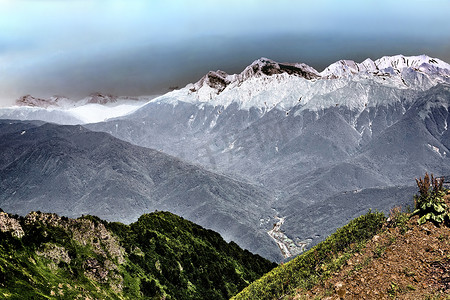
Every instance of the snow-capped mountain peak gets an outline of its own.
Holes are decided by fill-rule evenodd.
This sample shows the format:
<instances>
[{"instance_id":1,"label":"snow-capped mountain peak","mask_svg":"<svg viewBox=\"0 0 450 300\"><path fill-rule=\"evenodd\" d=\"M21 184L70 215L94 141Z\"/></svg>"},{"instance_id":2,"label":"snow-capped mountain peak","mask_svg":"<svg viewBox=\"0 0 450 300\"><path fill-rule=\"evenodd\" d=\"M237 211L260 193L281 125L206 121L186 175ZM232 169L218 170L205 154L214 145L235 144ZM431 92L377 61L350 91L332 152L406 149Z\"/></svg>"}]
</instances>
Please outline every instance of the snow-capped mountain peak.
<instances>
[{"instance_id":1,"label":"snow-capped mountain peak","mask_svg":"<svg viewBox=\"0 0 450 300\"><path fill-rule=\"evenodd\" d=\"M332 64L320 73L313 68L301 63L279 63L273 60L263 57L254 61L240 73L231 75L223 71L210 71L197 82L179 90L173 91L153 100L155 102L164 102L176 105L179 101L200 104L207 103L213 106L227 106L236 102L241 109L249 109L253 107L266 111L275 108L287 111L298 104L303 109L318 110L331 105L345 105L353 109L363 109L368 106L377 104L365 102L367 91L373 84L399 89L426 90L439 83L450 83L450 65L440 60L423 55L419 56L409 56L397 55L395 56L386 56L374 61L369 58L360 63L350 60L341 60ZM353 91L352 97L346 97L344 102L337 103L325 95L346 87Z\"/></svg>"},{"instance_id":2,"label":"snow-capped mountain peak","mask_svg":"<svg viewBox=\"0 0 450 300\"><path fill-rule=\"evenodd\" d=\"M19 106L37 107L44 108L69 108L76 107L88 104L101 104L103 105L111 103L115 103L118 101L119 97L111 95L99 93L93 93L86 98L79 100L75 100L62 96L52 96L48 98L40 98L29 95L23 96L16 100L16 105ZM137 100L132 98L126 98L132 100Z\"/></svg>"},{"instance_id":3,"label":"snow-capped mountain peak","mask_svg":"<svg viewBox=\"0 0 450 300\"><path fill-rule=\"evenodd\" d=\"M65 104L70 100L65 97L61 96L53 96L47 99L35 97L30 95L25 95L16 100L15 104L18 106L40 107L44 108L55 107L59 107Z\"/></svg>"},{"instance_id":4,"label":"snow-capped mountain peak","mask_svg":"<svg viewBox=\"0 0 450 300\"><path fill-rule=\"evenodd\" d=\"M361 63L357 63L351 60L341 60L332 64L323 71L320 74L322 78L333 79L360 74L383 75L387 73L392 74L396 73L399 74L405 69L409 68L429 75L432 74L437 74L450 76L450 65L440 59L432 58L426 55L412 56L394 55L396 56L385 56L374 61L369 58Z\"/></svg>"},{"instance_id":5,"label":"snow-capped mountain peak","mask_svg":"<svg viewBox=\"0 0 450 300\"><path fill-rule=\"evenodd\" d=\"M380 69L386 69L391 67L397 70L401 70L405 68L410 68L427 70L431 66L432 69L439 68L439 69L450 70L450 65L445 62L441 60L436 58L432 58L426 55L412 56L394 55L396 56L385 56L375 61L376 66Z\"/></svg>"},{"instance_id":6,"label":"snow-capped mountain peak","mask_svg":"<svg viewBox=\"0 0 450 300\"><path fill-rule=\"evenodd\" d=\"M366 73L371 72L376 72L377 68L376 64L369 58L361 63L357 63L352 60L341 60L332 64L319 74L323 78L334 79L364 72Z\"/></svg>"},{"instance_id":7,"label":"snow-capped mountain peak","mask_svg":"<svg viewBox=\"0 0 450 300\"><path fill-rule=\"evenodd\" d=\"M256 60L244 69L241 73L230 75L225 72L220 70L214 71L210 71L197 82L190 86L189 88L191 92L198 92L206 85L208 90L213 89L215 94L219 94L228 86L233 83L241 84L246 81L252 78L257 78L270 76L278 74L286 74L301 77L309 80L319 78L320 76L318 72L314 68L302 63L279 63L270 59L262 57L262 58Z\"/></svg>"},{"instance_id":8,"label":"snow-capped mountain peak","mask_svg":"<svg viewBox=\"0 0 450 300\"><path fill-rule=\"evenodd\" d=\"M286 74L302 77L306 79L314 79L320 77L319 73L313 68L305 64L301 63L279 63L270 59L262 57L254 62L250 65L244 69L244 71L239 74L239 80L243 81L251 77L269 76L277 74L288 73Z\"/></svg>"},{"instance_id":9,"label":"snow-capped mountain peak","mask_svg":"<svg viewBox=\"0 0 450 300\"><path fill-rule=\"evenodd\" d=\"M197 82L190 89L191 92L195 92L201 89L202 87L206 85L211 88L217 91L217 95L218 94L224 90L233 80L236 75L228 75L226 72L219 70L215 71L210 71Z\"/></svg>"},{"instance_id":10,"label":"snow-capped mountain peak","mask_svg":"<svg viewBox=\"0 0 450 300\"><path fill-rule=\"evenodd\" d=\"M383 57L374 61L369 58L360 63L350 60L341 60L332 64L319 74L314 68L302 63L279 63L273 60L263 57L254 61L240 73L231 75L221 70L211 71L204 75L200 80L181 89L173 91L152 100L150 102L161 102L175 105L180 102L227 107L231 104L237 104L240 109L248 110L255 107L264 113L275 108L288 112L293 107L315 111L323 109L327 107L340 105L355 110L363 110L367 107L375 106L381 101L401 101L390 96L381 97L376 101L368 102L367 97L372 85L382 86L388 89L411 90L424 91L440 83L450 83L450 65L441 60L424 55L416 56L410 56L396 55ZM48 99L41 99L30 96L25 96L18 100L18 105L65 109L79 110L86 105L104 105L112 107L118 106L118 100L130 100L131 98L116 97L97 93L78 101L74 102L62 97L55 97ZM348 93L347 97L340 97L340 103L335 102L335 98L328 96L336 91L343 94ZM94 121L90 117L88 121Z\"/></svg>"}]
</instances>

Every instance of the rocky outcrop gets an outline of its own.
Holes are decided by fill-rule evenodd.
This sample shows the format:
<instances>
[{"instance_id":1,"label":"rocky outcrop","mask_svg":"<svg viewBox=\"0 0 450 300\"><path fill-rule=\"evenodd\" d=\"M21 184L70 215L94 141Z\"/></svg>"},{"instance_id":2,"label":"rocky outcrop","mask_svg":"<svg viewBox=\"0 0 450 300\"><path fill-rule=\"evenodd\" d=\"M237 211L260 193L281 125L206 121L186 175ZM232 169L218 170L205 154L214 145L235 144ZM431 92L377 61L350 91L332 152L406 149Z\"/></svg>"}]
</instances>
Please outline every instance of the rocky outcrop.
<instances>
[{"instance_id":1,"label":"rocky outcrop","mask_svg":"<svg viewBox=\"0 0 450 300\"><path fill-rule=\"evenodd\" d=\"M121 265L124 261L124 249L120 245L116 237L112 235L110 231L108 231L102 223L98 222L98 223L88 219L70 219L65 217L61 217L55 214L50 213L30 212L25 218L25 224L30 225L41 222L47 226L59 227L67 231L70 231L73 239L82 245L91 247L96 254L106 257L110 257L115 260Z\"/></svg>"},{"instance_id":2,"label":"rocky outcrop","mask_svg":"<svg viewBox=\"0 0 450 300\"><path fill-rule=\"evenodd\" d=\"M105 227L102 223L94 223L93 221L86 219L77 219L76 226L72 227L73 238L81 244L86 245L90 245L95 253L104 256L108 256L116 260L121 265L124 261L124 249L120 246L119 242L116 237L111 234Z\"/></svg>"},{"instance_id":3,"label":"rocky outcrop","mask_svg":"<svg viewBox=\"0 0 450 300\"><path fill-rule=\"evenodd\" d=\"M20 224L17 219L13 218L10 217L7 213L1 212L0 213L0 231L3 232L10 232L13 236L17 238L21 238L24 236L24 232Z\"/></svg>"},{"instance_id":4,"label":"rocky outcrop","mask_svg":"<svg viewBox=\"0 0 450 300\"><path fill-rule=\"evenodd\" d=\"M99 93L92 93L87 99L87 103L104 104L110 103L114 103L118 101L117 97L112 95Z\"/></svg>"},{"instance_id":5,"label":"rocky outcrop","mask_svg":"<svg viewBox=\"0 0 450 300\"><path fill-rule=\"evenodd\" d=\"M42 256L51 260L56 264L63 262L67 264L70 264L71 260L67 250L63 247L52 243L45 243L40 249L36 251L36 255Z\"/></svg>"}]
</instances>

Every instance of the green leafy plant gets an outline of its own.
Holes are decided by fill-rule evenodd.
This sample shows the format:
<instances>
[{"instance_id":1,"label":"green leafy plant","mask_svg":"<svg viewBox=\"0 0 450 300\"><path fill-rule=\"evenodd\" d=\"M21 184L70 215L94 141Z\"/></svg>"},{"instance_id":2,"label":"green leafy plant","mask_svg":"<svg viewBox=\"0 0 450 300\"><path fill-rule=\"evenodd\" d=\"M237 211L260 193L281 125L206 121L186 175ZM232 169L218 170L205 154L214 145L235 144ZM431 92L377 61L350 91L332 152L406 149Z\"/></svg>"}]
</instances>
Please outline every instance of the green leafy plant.
<instances>
[{"instance_id":1,"label":"green leafy plant","mask_svg":"<svg viewBox=\"0 0 450 300\"><path fill-rule=\"evenodd\" d=\"M445 192L443 188L443 180L436 178L432 175L430 177L427 172L422 180L422 178L416 179L419 190L419 194L415 196L415 210L412 215L419 215L420 217L418 221L419 225L421 225L429 221L439 224L447 220L448 221L450 216L444 200Z\"/></svg>"}]
</instances>

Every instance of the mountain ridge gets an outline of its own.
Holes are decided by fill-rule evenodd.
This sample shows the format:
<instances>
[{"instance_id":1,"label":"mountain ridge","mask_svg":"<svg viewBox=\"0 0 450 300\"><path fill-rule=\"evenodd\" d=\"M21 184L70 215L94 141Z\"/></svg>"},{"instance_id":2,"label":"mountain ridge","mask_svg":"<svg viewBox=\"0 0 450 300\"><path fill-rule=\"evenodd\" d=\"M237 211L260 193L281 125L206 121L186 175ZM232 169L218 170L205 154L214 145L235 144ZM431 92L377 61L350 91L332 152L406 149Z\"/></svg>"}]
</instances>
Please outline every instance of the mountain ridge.
<instances>
[{"instance_id":1,"label":"mountain ridge","mask_svg":"<svg viewBox=\"0 0 450 300\"><path fill-rule=\"evenodd\" d=\"M69 299L85 298L106 299L222 299L228 299L264 273L273 268L275 264L259 256L242 249L234 242L226 243L218 233L200 226L171 213L158 211L144 214L136 221L129 225L115 222L107 222L95 216L88 215L73 219L52 213L32 212L22 217L6 213L0 210L0 297L8 299L62 298Z\"/></svg>"},{"instance_id":2,"label":"mountain ridge","mask_svg":"<svg viewBox=\"0 0 450 300\"><path fill-rule=\"evenodd\" d=\"M341 60L332 64L320 73L305 64L297 63L279 63L266 58L260 58L245 68L241 73L230 75L223 71L211 71L195 83L190 83L180 90L175 90L157 98L151 101L175 104L179 101L228 107L231 103L238 103L241 109L247 109L254 108L268 110L275 108L286 110L298 105L314 104L314 97L337 90L351 81L364 83L371 82L403 89L425 90L439 83L450 83L450 65L444 61L424 55L416 56L409 56L397 55L383 57L374 61L369 58L360 63L349 60Z\"/></svg>"},{"instance_id":3,"label":"mountain ridge","mask_svg":"<svg viewBox=\"0 0 450 300\"><path fill-rule=\"evenodd\" d=\"M84 98L77 100L71 99L67 97L63 96L54 96L46 98L35 97L31 95L27 95L23 96L16 100L15 104L18 106L39 107L44 108L60 108L65 109L73 107L76 107L88 104L102 104L100 105L114 104L120 101L126 100L129 101L139 101L139 97L131 97L117 96L96 92L97 93L92 93L88 96Z\"/></svg>"},{"instance_id":4,"label":"mountain ridge","mask_svg":"<svg viewBox=\"0 0 450 300\"><path fill-rule=\"evenodd\" d=\"M277 261L280 257L275 244L265 232L265 227L258 224L261 217L267 218L272 196L268 191L260 187L208 171L203 168L186 163L181 160L158 151L133 145L102 132L94 132L81 126L58 125L46 123L42 125L34 125L9 122L0 123L1 132L0 149L0 206L8 211L24 215L31 210L50 211L72 217L76 217L85 214L94 214L109 221L133 222L145 211L157 209L170 211L221 233L226 240L233 240L243 247Z\"/></svg>"}]
</instances>

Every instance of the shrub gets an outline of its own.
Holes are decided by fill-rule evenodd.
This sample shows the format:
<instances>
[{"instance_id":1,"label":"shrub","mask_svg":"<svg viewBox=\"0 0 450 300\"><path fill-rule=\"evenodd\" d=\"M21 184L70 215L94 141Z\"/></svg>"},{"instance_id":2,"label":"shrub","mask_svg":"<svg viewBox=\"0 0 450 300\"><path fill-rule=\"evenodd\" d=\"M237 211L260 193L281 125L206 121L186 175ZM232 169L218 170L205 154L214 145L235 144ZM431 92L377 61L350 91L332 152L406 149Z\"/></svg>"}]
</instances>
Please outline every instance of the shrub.
<instances>
[{"instance_id":1,"label":"shrub","mask_svg":"<svg viewBox=\"0 0 450 300\"><path fill-rule=\"evenodd\" d=\"M147 279L143 279L142 281L141 279L140 289L142 293L145 297L153 297L157 295L160 291L156 283L153 279L149 280Z\"/></svg>"},{"instance_id":2,"label":"shrub","mask_svg":"<svg viewBox=\"0 0 450 300\"><path fill-rule=\"evenodd\" d=\"M418 223L421 225L429 221L439 224L449 220L449 213L443 197L445 196L445 191L443 188L443 180L435 178L431 174L431 180L427 172L422 180L422 178L416 179L419 190L419 194L414 196L415 204L415 210L412 215L419 215Z\"/></svg>"},{"instance_id":3,"label":"shrub","mask_svg":"<svg viewBox=\"0 0 450 300\"><path fill-rule=\"evenodd\" d=\"M409 230L408 225L407 225L410 218L411 213L405 212L403 212L401 207L397 206L394 206L390 211L389 217L387 220L387 226L390 227L396 227L400 229L400 233L403 234Z\"/></svg>"}]
</instances>

